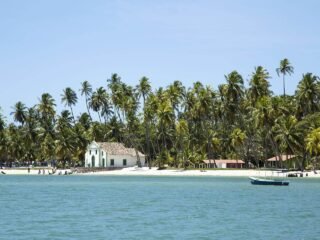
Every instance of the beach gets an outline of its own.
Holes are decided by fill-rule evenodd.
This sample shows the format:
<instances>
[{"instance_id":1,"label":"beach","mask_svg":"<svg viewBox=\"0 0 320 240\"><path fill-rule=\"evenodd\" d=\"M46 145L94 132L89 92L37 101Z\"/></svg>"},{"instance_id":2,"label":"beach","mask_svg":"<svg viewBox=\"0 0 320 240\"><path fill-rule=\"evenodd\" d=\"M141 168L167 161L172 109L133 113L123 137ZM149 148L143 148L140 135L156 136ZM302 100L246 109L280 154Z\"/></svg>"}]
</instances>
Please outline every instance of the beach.
<instances>
[{"instance_id":1,"label":"beach","mask_svg":"<svg viewBox=\"0 0 320 240\"><path fill-rule=\"evenodd\" d=\"M216 170L194 170L172 169L159 170L155 167L150 169L147 167L140 168L136 167L129 167L118 170L98 171L92 171L84 173L79 173L73 172L73 174L90 176L91 175L100 175L123 176L184 176L210 176L233 177L248 177L252 176L257 177L288 177L288 174L303 174L303 177L309 177L311 178L320 177L320 174L317 174L312 171L298 172L283 172L275 170L273 171L269 170L249 169L238 169L230 170L228 169L224 170L220 169ZM17 169L19 168L12 169L8 168L6 169L1 169L1 171L8 175L45 175L49 175L49 172L52 173L52 169L45 169L45 174L43 174L43 170L39 173L39 169L31 169L29 174L27 169ZM59 175L60 171L62 175L66 172L69 174L71 173L71 169L58 169L54 175Z\"/></svg>"},{"instance_id":2,"label":"beach","mask_svg":"<svg viewBox=\"0 0 320 240\"><path fill-rule=\"evenodd\" d=\"M52 171L53 172L51 168L31 168L29 173L28 169L24 168L2 168L4 169L0 169L0 175L40 175L52 175ZM67 171L67 174L71 174L69 173L73 172L69 169L57 169L54 175L64 175Z\"/></svg>"}]
</instances>

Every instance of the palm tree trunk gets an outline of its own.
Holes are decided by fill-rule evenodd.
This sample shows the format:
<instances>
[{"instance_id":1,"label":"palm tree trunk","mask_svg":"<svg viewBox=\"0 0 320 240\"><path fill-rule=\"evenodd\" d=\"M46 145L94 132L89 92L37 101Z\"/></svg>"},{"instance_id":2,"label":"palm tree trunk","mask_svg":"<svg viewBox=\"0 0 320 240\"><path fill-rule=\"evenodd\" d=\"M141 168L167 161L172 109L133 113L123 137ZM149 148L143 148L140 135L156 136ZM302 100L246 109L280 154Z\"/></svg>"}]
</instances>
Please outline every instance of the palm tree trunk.
<instances>
[{"instance_id":1,"label":"palm tree trunk","mask_svg":"<svg viewBox=\"0 0 320 240\"><path fill-rule=\"evenodd\" d=\"M101 118L100 113L101 112L97 111L99 119L100 124L101 122Z\"/></svg>"},{"instance_id":2,"label":"palm tree trunk","mask_svg":"<svg viewBox=\"0 0 320 240\"><path fill-rule=\"evenodd\" d=\"M149 169L151 169L151 163L150 148L150 134L149 123L146 123L146 140L147 150L147 154Z\"/></svg>"},{"instance_id":3,"label":"palm tree trunk","mask_svg":"<svg viewBox=\"0 0 320 240\"><path fill-rule=\"evenodd\" d=\"M304 150L303 157L302 161L300 165L300 170L303 171L304 171L304 167L306 160L307 156L307 152L305 151Z\"/></svg>"},{"instance_id":4,"label":"palm tree trunk","mask_svg":"<svg viewBox=\"0 0 320 240\"><path fill-rule=\"evenodd\" d=\"M285 89L285 74L283 74L283 96L285 97L286 96Z\"/></svg>"},{"instance_id":5,"label":"palm tree trunk","mask_svg":"<svg viewBox=\"0 0 320 240\"><path fill-rule=\"evenodd\" d=\"M275 155L278 156L280 164L281 169L283 166L282 157L280 153L279 148L277 144L274 140L273 134L272 133L270 129L270 137L271 143L274 149Z\"/></svg>"},{"instance_id":6,"label":"palm tree trunk","mask_svg":"<svg viewBox=\"0 0 320 240\"><path fill-rule=\"evenodd\" d=\"M136 147L134 147L135 152L137 157L137 164L140 169L142 166L140 158L139 153Z\"/></svg>"},{"instance_id":7,"label":"palm tree trunk","mask_svg":"<svg viewBox=\"0 0 320 240\"><path fill-rule=\"evenodd\" d=\"M75 120L73 110L71 104L70 106L71 112L73 120L74 124L75 122Z\"/></svg>"},{"instance_id":8,"label":"palm tree trunk","mask_svg":"<svg viewBox=\"0 0 320 240\"><path fill-rule=\"evenodd\" d=\"M214 164L214 168L217 168L216 161L215 157L213 158Z\"/></svg>"},{"instance_id":9,"label":"palm tree trunk","mask_svg":"<svg viewBox=\"0 0 320 240\"><path fill-rule=\"evenodd\" d=\"M86 96L86 106L88 113L89 116L91 121L92 121L92 117L90 112L88 103L88 99Z\"/></svg>"}]
</instances>

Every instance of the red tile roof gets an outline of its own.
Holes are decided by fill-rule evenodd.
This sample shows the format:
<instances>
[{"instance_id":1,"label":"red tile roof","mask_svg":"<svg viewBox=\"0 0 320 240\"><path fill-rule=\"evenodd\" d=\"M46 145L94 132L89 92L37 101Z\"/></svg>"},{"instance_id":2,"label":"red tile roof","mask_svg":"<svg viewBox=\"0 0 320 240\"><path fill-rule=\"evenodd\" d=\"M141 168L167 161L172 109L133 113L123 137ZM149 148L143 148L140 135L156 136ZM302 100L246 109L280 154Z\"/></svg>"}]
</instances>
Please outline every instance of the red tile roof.
<instances>
[{"instance_id":1,"label":"red tile roof","mask_svg":"<svg viewBox=\"0 0 320 240\"><path fill-rule=\"evenodd\" d=\"M97 142L98 145L109 154L112 155L130 155L135 157L136 155L134 148L126 148L124 145L124 144L116 142ZM145 155L140 152L138 152L139 156L144 157Z\"/></svg>"},{"instance_id":2,"label":"red tile roof","mask_svg":"<svg viewBox=\"0 0 320 240\"><path fill-rule=\"evenodd\" d=\"M282 161L286 161L288 158L288 160L296 157L296 155L288 155L288 157L285 155L281 155L281 157ZM269 161L280 161L278 155L277 157L275 156L266 160Z\"/></svg>"}]
</instances>

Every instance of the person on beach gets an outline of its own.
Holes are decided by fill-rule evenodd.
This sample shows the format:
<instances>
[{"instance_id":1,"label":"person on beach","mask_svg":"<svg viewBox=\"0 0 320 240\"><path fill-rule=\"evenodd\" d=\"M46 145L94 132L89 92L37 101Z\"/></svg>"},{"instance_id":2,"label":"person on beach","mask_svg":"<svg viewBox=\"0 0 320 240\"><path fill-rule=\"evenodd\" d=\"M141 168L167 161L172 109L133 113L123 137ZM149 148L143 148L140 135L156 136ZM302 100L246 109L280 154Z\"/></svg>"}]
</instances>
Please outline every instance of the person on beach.
<instances>
[{"instance_id":1,"label":"person on beach","mask_svg":"<svg viewBox=\"0 0 320 240\"><path fill-rule=\"evenodd\" d=\"M28 167L28 173L30 173L30 167Z\"/></svg>"},{"instance_id":2,"label":"person on beach","mask_svg":"<svg viewBox=\"0 0 320 240\"><path fill-rule=\"evenodd\" d=\"M45 169L43 169L43 174L45 174Z\"/></svg>"},{"instance_id":3,"label":"person on beach","mask_svg":"<svg viewBox=\"0 0 320 240\"><path fill-rule=\"evenodd\" d=\"M39 169L38 174L41 174L41 169Z\"/></svg>"}]
</instances>

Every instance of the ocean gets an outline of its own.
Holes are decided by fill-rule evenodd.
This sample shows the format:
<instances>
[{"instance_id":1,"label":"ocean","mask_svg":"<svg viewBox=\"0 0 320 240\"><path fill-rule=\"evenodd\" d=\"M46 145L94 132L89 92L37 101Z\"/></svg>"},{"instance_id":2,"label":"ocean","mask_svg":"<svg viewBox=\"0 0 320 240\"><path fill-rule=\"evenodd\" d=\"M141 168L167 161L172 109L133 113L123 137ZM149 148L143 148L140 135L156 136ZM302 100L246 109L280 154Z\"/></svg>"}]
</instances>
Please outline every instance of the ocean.
<instances>
[{"instance_id":1,"label":"ocean","mask_svg":"<svg viewBox=\"0 0 320 240\"><path fill-rule=\"evenodd\" d=\"M281 186L252 186L247 178L227 177L179 177L103 176L18 176L0 175L0 239L154 239L259 239L320 239L320 179L301 178L291 179L289 187Z\"/></svg>"}]
</instances>

